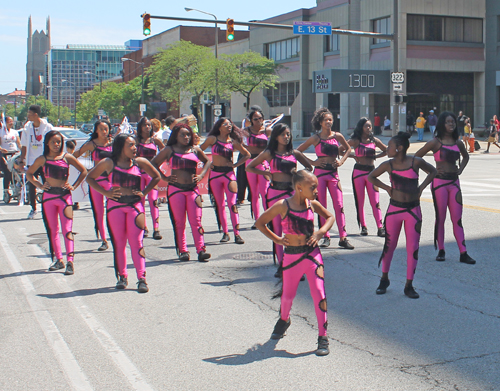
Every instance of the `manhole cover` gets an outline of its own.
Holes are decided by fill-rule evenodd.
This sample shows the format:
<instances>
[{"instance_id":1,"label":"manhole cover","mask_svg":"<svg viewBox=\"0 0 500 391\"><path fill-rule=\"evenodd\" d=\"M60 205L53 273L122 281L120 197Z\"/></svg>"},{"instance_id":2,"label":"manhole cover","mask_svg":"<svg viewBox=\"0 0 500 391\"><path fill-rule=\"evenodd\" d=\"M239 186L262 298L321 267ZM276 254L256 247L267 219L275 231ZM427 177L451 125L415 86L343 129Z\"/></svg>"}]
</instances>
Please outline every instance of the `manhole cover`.
<instances>
[{"instance_id":1,"label":"manhole cover","mask_svg":"<svg viewBox=\"0 0 500 391\"><path fill-rule=\"evenodd\" d=\"M233 259L240 260L257 260L272 259L273 257L272 253L252 252L249 252L245 253L240 253L233 255Z\"/></svg>"}]
</instances>

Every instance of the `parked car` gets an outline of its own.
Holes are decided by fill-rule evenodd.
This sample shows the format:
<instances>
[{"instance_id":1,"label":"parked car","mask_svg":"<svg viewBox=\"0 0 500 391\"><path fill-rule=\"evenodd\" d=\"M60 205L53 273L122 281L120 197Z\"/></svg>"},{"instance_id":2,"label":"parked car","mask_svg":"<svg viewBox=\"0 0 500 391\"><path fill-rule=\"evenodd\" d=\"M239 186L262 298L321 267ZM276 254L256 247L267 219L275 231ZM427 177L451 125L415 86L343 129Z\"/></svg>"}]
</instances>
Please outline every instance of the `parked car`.
<instances>
[{"instance_id":1,"label":"parked car","mask_svg":"<svg viewBox=\"0 0 500 391\"><path fill-rule=\"evenodd\" d=\"M92 132L94 127L94 124L88 123L87 124L83 124L80 128L80 132L81 131L84 133L88 134Z\"/></svg>"}]
</instances>

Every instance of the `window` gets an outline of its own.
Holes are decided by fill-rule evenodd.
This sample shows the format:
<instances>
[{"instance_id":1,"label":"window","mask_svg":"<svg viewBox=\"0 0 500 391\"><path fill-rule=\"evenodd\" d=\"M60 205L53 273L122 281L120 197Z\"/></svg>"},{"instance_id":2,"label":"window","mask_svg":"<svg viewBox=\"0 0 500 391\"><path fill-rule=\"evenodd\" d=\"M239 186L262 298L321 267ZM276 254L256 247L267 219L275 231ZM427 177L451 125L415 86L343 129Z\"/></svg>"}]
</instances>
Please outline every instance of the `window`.
<instances>
[{"instance_id":1,"label":"window","mask_svg":"<svg viewBox=\"0 0 500 391\"><path fill-rule=\"evenodd\" d=\"M391 29L390 16L385 18L373 20L373 32L385 34L389 34L391 33ZM375 44L379 43L390 42L386 39L374 38L373 43Z\"/></svg>"},{"instance_id":2,"label":"window","mask_svg":"<svg viewBox=\"0 0 500 391\"><path fill-rule=\"evenodd\" d=\"M265 96L270 107L292 106L299 92L299 81L294 82L280 83L276 84L276 89L266 89L264 92L264 96Z\"/></svg>"},{"instance_id":3,"label":"window","mask_svg":"<svg viewBox=\"0 0 500 391\"><path fill-rule=\"evenodd\" d=\"M286 40L270 43L266 45L266 54L267 58L277 61L289 59L299 57L300 53L300 42L298 37Z\"/></svg>"},{"instance_id":4,"label":"window","mask_svg":"<svg viewBox=\"0 0 500 391\"><path fill-rule=\"evenodd\" d=\"M407 21L407 40L443 42L458 42L483 43L483 19L474 18L447 17L424 15L415 15L409 14ZM497 37L500 42L500 29Z\"/></svg>"},{"instance_id":5,"label":"window","mask_svg":"<svg viewBox=\"0 0 500 391\"><path fill-rule=\"evenodd\" d=\"M330 35L325 37L325 52L334 52L339 50L339 35L337 34L332 34Z\"/></svg>"}]
</instances>

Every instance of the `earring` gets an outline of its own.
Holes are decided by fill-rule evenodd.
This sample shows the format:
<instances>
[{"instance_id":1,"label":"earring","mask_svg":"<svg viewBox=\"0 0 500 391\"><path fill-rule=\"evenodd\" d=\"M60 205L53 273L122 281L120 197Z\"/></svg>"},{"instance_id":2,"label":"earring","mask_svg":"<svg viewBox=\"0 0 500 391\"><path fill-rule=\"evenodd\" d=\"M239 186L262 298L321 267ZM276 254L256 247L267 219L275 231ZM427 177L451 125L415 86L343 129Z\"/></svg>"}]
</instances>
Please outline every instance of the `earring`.
<instances>
[{"instance_id":1,"label":"earring","mask_svg":"<svg viewBox=\"0 0 500 391\"><path fill-rule=\"evenodd\" d=\"M302 192L301 188L300 190L299 188L299 192Z\"/></svg>"},{"instance_id":2,"label":"earring","mask_svg":"<svg viewBox=\"0 0 500 391\"><path fill-rule=\"evenodd\" d=\"M399 152L398 148L397 150L396 148L396 152Z\"/></svg>"}]
</instances>

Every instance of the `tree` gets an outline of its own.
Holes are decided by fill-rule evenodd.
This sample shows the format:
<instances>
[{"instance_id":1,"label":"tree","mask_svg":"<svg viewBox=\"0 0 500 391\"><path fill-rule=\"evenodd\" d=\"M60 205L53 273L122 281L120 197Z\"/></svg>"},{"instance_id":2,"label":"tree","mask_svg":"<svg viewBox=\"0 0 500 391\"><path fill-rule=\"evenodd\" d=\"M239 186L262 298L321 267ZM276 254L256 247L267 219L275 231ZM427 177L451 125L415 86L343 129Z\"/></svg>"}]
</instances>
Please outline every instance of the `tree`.
<instances>
[{"instance_id":1,"label":"tree","mask_svg":"<svg viewBox=\"0 0 500 391\"><path fill-rule=\"evenodd\" d=\"M27 119L27 113L29 106L36 104L41 107L41 117L47 117L49 123L56 125L58 122L58 114L60 114L60 121L71 120L71 111L67 107L61 106L60 109L42 96L30 96L22 102L17 103L15 109L13 104L7 104L5 108L6 116L17 117L20 122L24 123Z\"/></svg>"},{"instance_id":2,"label":"tree","mask_svg":"<svg viewBox=\"0 0 500 391\"><path fill-rule=\"evenodd\" d=\"M94 86L93 90L88 91L80 95L80 99L77 104L77 121L84 122L88 122L92 120L98 113L101 104L102 96L100 89Z\"/></svg>"},{"instance_id":3,"label":"tree","mask_svg":"<svg viewBox=\"0 0 500 391\"><path fill-rule=\"evenodd\" d=\"M219 85L222 86L222 90L241 93L246 99L246 107L250 108L250 97L251 93L267 88L276 88L276 84L279 80L278 71L283 67L272 60L265 57L256 52L248 51L244 53L229 55L221 55L221 61L219 73Z\"/></svg>"},{"instance_id":4,"label":"tree","mask_svg":"<svg viewBox=\"0 0 500 391\"><path fill-rule=\"evenodd\" d=\"M152 64L149 68L147 72L150 78L149 90L158 93L161 97L175 106L181 102L187 100L191 101L194 96L193 104L199 108L200 101L203 94L209 93L213 94L215 90L215 73L216 65L215 58L212 52L209 48L193 44L190 42L181 40L170 46L156 55ZM202 122L200 109L198 112L199 117L198 122Z\"/></svg>"}]
</instances>

